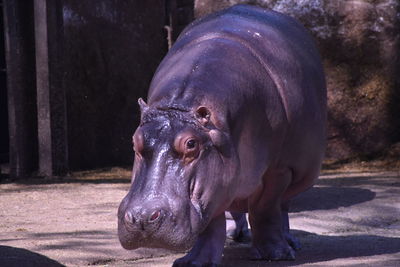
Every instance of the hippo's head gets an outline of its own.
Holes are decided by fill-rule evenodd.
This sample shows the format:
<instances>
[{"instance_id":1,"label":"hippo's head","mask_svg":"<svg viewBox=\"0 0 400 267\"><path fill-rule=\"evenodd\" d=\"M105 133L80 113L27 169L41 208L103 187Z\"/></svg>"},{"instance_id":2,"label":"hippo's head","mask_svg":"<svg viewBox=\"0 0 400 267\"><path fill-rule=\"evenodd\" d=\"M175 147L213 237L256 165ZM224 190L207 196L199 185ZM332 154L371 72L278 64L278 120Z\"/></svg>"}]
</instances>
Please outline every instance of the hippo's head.
<instances>
[{"instance_id":1,"label":"hippo's head","mask_svg":"<svg viewBox=\"0 0 400 267\"><path fill-rule=\"evenodd\" d=\"M213 122L213 116L210 110L202 105L194 110L183 110L177 107L157 108L150 107L139 99L142 112L141 124L137 129L133 137L135 155L131 187L128 193L121 203L118 212L118 231L121 244L125 249L134 249L140 247L161 247L179 250L192 246L198 234L202 232L212 218L225 210L231 201L234 192L228 192L236 187L232 185L236 171L235 153L227 134L217 128Z\"/></svg>"}]
</instances>

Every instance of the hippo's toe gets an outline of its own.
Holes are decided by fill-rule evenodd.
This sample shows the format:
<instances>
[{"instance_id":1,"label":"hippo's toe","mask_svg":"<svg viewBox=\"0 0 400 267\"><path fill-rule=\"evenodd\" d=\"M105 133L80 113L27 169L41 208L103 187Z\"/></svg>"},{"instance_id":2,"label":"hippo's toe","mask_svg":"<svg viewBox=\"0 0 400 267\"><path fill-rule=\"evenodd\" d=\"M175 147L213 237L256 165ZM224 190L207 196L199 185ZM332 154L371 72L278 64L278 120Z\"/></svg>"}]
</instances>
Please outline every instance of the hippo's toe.
<instances>
[{"instance_id":1,"label":"hippo's toe","mask_svg":"<svg viewBox=\"0 0 400 267\"><path fill-rule=\"evenodd\" d=\"M204 263L196 261L188 261L184 259L186 258L180 258L176 260L175 260L172 266L173 267L220 267L221 265L216 263L208 262L209 263Z\"/></svg>"},{"instance_id":2,"label":"hippo's toe","mask_svg":"<svg viewBox=\"0 0 400 267\"><path fill-rule=\"evenodd\" d=\"M250 253L250 259L253 260L268 260L272 261L289 260L295 260L295 252L293 248L291 246L287 245L288 246L267 246L260 248L262 247L252 247Z\"/></svg>"},{"instance_id":3,"label":"hippo's toe","mask_svg":"<svg viewBox=\"0 0 400 267\"><path fill-rule=\"evenodd\" d=\"M296 251L300 250L302 246L301 245L300 241L294 236L289 233L285 233L285 238L289 245Z\"/></svg>"}]
</instances>

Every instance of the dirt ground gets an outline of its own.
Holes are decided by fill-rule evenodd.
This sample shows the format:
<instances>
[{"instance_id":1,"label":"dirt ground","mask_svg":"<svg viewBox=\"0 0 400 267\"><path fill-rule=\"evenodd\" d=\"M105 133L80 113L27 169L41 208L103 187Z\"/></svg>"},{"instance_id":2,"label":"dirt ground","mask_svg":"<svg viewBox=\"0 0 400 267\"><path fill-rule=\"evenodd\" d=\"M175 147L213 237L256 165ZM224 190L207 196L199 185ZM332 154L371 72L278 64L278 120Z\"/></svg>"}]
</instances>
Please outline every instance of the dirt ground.
<instances>
[{"instance_id":1,"label":"dirt ground","mask_svg":"<svg viewBox=\"0 0 400 267\"><path fill-rule=\"evenodd\" d=\"M125 251L119 244L116 231L117 227L116 215L118 204L128 190L130 171L122 168L114 168L106 171L96 171L76 173L64 179L32 179L15 182L3 180L0 185L0 266L120 266L171 266L174 259L183 255L164 250L141 249L134 251ZM296 261L286 262L248 261L246 255L249 244L226 243L222 266L400 266L400 171L368 171L351 168L346 169L325 171L321 176L316 186L296 199L290 217L294 234L299 238L303 246L302 250L298 251Z\"/></svg>"}]
</instances>

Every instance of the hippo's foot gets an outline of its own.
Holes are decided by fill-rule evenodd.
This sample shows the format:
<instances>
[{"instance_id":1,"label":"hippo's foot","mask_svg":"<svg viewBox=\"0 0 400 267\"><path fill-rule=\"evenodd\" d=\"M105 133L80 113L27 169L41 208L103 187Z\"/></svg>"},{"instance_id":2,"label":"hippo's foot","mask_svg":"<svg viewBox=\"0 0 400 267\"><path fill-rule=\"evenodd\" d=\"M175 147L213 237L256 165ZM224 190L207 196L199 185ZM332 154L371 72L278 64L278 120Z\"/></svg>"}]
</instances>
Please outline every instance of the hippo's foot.
<instances>
[{"instance_id":1,"label":"hippo's foot","mask_svg":"<svg viewBox=\"0 0 400 267\"><path fill-rule=\"evenodd\" d=\"M221 215L215 218L209 223L207 227L199 236L193 248L189 252L186 256L178 259L173 263L173 267L179 267L194 266L198 267L213 266L220 266L221 259L225 241L225 226L225 216L223 212Z\"/></svg>"},{"instance_id":2,"label":"hippo's foot","mask_svg":"<svg viewBox=\"0 0 400 267\"><path fill-rule=\"evenodd\" d=\"M293 248L287 244L282 243L280 244L270 244L261 246L259 245L253 245L250 252L250 258L253 260L268 260L272 261L287 260L294 260L295 258L295 252Z\"/></svg>"},{"instance_id":3,"label":"hippo's foot","mask_svg":"<svg viewBox=\"0 0 400 267\"><path fill-rule=\"evenodd\" d=\"M231 212L226 212L225 214L227 219L226 224L227 222L227 232L226 234L227 238L231 239L237 242L243 243L247 243L251 241L251 231L249 230L247 221L245 213Z\"/></svg>"},{"instance_id":4,"label":"hippo's foot","mask_svg":"<svg viewBox=\"0 0 400 267\"><path fill-rule=\"evenodd\" d=\"M229 229L231 230L227 230L227 238L234 240L235 242L242 243L249 243L251 240L251 231L248 229Z\"/></svg>"},{"instance_id":5,"label":"hippo's foot","mask_svg":"<svg viewBox=\"0 0 400 267\"><path fill-rule=\"evenodd\" d=\"M288 232L285 232L284 237L285 235L285 238L288 243L295 251L299 251L301 248L302 247L300 241L294 236Z\"/></svg>"},{"instance_id":6,"label":"hippo's foot","mask_svg":"<svg viewBox=\"0 0 400 267\"><path fill-rule=\"evenodd\" d=\"M295 260L295 250L294 246L298 246L299 242L292 236L287 232L282 229L280 221L280 216L274 216L267 220L262 220L260 221L254 220L254 229L253 242L252 247L250 252L250 256L252 260L268 260L272 261L287 260ZM293 246L290 243L293 242Z\"/></svg>"},{"instance_id":7,"label":"hippo's foot","mask_svg":"<svg viewBox=\"0 0 400 267\"><path fill-rule=\"evenodd\" d=\"M178 259L173 263L172 267L218 267L222 265L215 263L204 263L193 261L187 261L186 262L185 257Z\"/></svg>"},{"instance_id":8,"label":"hippo's foot","mask_svg":"<svg viewBox=\"0 0 400 267\"><path fill-rule=\"evenodd\" d=\"M300 250L301 248L301 244L297 238L291 234L290 233L289 218L288 213L290 205L290 202L288 201L284 203L283 202L281 213L284 236L289 245L296 251Z\"/></svg>"}]
</instances>

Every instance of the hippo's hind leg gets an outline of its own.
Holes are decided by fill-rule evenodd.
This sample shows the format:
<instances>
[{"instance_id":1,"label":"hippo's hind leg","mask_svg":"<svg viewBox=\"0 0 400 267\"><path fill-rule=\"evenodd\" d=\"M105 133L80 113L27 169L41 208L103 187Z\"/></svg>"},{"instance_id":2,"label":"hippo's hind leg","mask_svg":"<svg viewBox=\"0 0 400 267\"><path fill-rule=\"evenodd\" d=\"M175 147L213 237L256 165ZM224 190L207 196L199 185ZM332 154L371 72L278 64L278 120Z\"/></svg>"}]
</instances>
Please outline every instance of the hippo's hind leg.
<instances>
[{"instance_id":1,"label":"hippo's hind leg","mask_svg":"<svg viewBox=\"0 0 400 267\"><path fill-rule=\"evenodd\" d=\"M301 244L295 236L290 233L290 229L289 218L288 214L290 206L290 200L283 202L281 212L283 229L285 238L289 245L296 251L300 250L301 248Z\"/></svg>"},{"instance_id":2,"label":"hippo's hind leg","mask_svg":"<svg viewBox=\"0 0 400 267\"><path fill-rule=\"evenodd\" d=\"M263 176L263 188L249 198L249 219L252 231L252 241L251 258L257 260L295 260L295 251L289 244L285 236L281 202L284 193L292 180L292 171L289 169L270 170Z\"/></svg>"},{"instance_id":3,"label":"hippo's hind leg","mask_svg":"<svg viewBox=\"0 0 400 267\"><path fill-rule=\"evenodd\" d=\"M226 233L225 229L226 225L225 220L225 214L223 213L216 217L209 223L207 227L199 236L193 248L190 250L188 254L183 257L178 259L173 263L173 267L194 266L219 266L220 262L221 262L224 245L226 237Z\"/></svg>"},{"instance_id":4,"label":"hippo's hind leg","mask_svg":"<svg viewBox=\"0 0 400 267\"><path fill-rule=\"evenodd\" d=\"M237 242L245 243L250 242L251 238L251 233L248 227L248 223L246 217L246 213L236 212L225 212L227 226L226 227L226 234L227 238L231 239Z\"/></svg>"}]
</instances>

